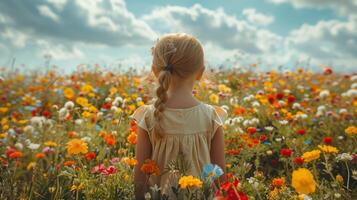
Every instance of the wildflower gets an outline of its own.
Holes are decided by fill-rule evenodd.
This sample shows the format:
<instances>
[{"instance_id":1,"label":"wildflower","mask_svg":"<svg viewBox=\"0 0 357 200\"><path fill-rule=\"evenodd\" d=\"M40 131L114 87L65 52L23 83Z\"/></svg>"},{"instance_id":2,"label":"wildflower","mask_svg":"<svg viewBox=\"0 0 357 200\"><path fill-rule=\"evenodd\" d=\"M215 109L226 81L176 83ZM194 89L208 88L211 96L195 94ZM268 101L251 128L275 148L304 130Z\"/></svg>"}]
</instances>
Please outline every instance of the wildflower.
<instances>
[{"instance_id":1,"label":"wildflower","mask_svg":"<svg viewBox=\"0 0 357 200\"><path fill-rule=\"evenodd\" d=\"M72 185L70 190L73 191L78 191L84 189L84 183L80 183L79 185Z\"/></svg>"},{"instance_id":2,"label":"wildflower","mask_svg":"<svg viewBox=\"0 0 357 200\"><path fill-rule=\"evenodd\" d=\"M285 178L283 177L281 178L274 178L272 182L272 186L275 187L281 187L285 186Z\"/></svg>"},{"instance_id":3,"label":"wildflower","mask_svg":"<svg viewBox=\"0 0 357 200\"><path fill-rule=\"evenodd\" d=\"M130 144L134 144L135 145L137 141L137 134L135 132L131 132L127 138L127 139Z\"/></svg>"},{"instance_id":4,"label":"wildflower","mask_svg":"<svg viewBox=\"0 0 357 200\"><path fill-rule=\"evenodd\" d=\"M69 160L70 161L65 161L64 164L64 166L73 166L75 163L75 161Z\"/></svg>"},{"instance_id":5,"label":"wildflower","mask_svg":"<svg viewBox=\"0 0 357 200\"><path fill-rule=\"evenodd\" d=\"M257 132L257 129L254 127L248 127L247 130L248 133L253 134Z\"/></svg>"},{"instance_id":6,"label":"wildflower","mask_svg":"<svg viewBox=\"0 0 357 200\"><path fill-rule=\"evenodd\" d=\"M339 174L337 175L336 176L336 181L340 183L343 183L343 177Z\"/></svg>"},{"instance_id":7,"label":"wildflower","mask_svg":"<svg viewBox=\"0 0 357 200\"><path fill-rule=\"evenodd\" d=\"M121 162L123 162L128 165L131 166L135 166L137 164L137 160L133 158L131 158L125 157L121 159Z\"/></svg>"},{"instance_id":8,"label":"wildflower","mask_svg":"<svg viewBox=\"0 0 357 200\"><path fill-rule=\"evenodd\" d=\"M283 148L282 150L281 148L280 154L285 157L290 157L293 152L291 149L287 148Z\"/></svg>"},{"instance_id":9,"label":"wildflower","mask_svg":"<svg viewBox=\"0 0 357 200\"><path fill-rule=\"evenodd\" d=\"M59 145L55 142L51 141L48 141L44 143L44 145L50 147L55 147Z\"/></svg>"},{"instance_id":10,"label":"wildflower","mask_svg":"<svg viewBox=\"0 0 357 200\"><path fill-rule=\"evenodd\" d=\"M185 189L189 187L193 187L200 188L202 187L202 181L190 175L191 176L182 176L179 180L179 184L181 189Z\"/></svg>"},{"instance_id":11,"label":"wildflower","mask_svg":"<svg viewBox=\"0 0 357 200\"><path fill-rule=\"evenodd\" d=\"M222 169L217 165L213 164L206 164L203 168L202 177L205 181L205 179L209 179L211 181L219 177L224 173Z\"/></svg>"},{"instance_id":12,"label":"wildflower","mask_svg":"<svg viewBox=\"0 0 357 200\"><path fill-rule=\"evenodd\" d=\"M71 88L65 88L63 92L63 93L65 97L65 98L70 99L72 99L73 98L75 93L74 92Z\"/></svg>"},{"instance_id":13,"label":"wildflower","mask_svg":"<svg viewBox=\"0 0 357 200\"><path fill-rule=\"evenodd\" d=\"M300 135L305 135L306 133L305 129L300 129L295 132Z\"/></svg>"},{"instance_id":14,"label":"wildflower","mask_svg":"<svg viewBox=\"0 0 357 200\"><path fill-rule=\"evenodd\" d=\"M353 126L349 126L349 127L345 129L345 133L349 136L353 136L357 134L357 127Z\"/></svg>"},{"instance_id":15,"label":"wildflower","mask_svg":"<svg viewBox=\"0 0 357 200\"><path fill-rule=\"evenodd\" d=\"M36 162L31 162L27 165L26 169L29 171L33 170L35 168L36 164Z\"/></svg>"},{"instance_id":16,"label":"wildflower","mask_svg":"<svg viewBox=\"0 0 357 200\"><path fill-rule=\"evenodd\" d=\"M214 94L212 94L209 96L209 100L213 103L218 104L219 103L219 99L218 95Z\"/></svg>"},{"instance_id":17,"label":"wildflower","mask_svg":"<svg viewBox=\"0 0 357 200\"><path fill-rule=\"evenodd\" d=\"M341 161L351 161L353 158L350 154L346 153L341 153L343 154L339 154L336 156L336 160Z\"/></svg>"},{"instance_id":18,"label":"wildflower","mask_svg":"<svg viewBox=\"0 0 357 200\"><path fill-rule=\"evenodd\" d=\"M301 157L298 157L294 158L294 163L298 165L302 165L304 163L304 159Z\"/></svg>"},{"instance_id":19,"label":"wildflower","mask_svg":"<svg viewBox=\"0 0 357 200\"><path fill-rule=\"evenodd\" d=\"M104 138L107 144L111 146L114 146L116 142L115 138L113 134L106 134Z\"/></svg>"},{"instance_id":20,"label":"wildflower","mask_svg":"<svg viewBox=\"0 0 357 200\"><path fill-rule=\"evenodd\" d=\"M141 171L147 174L153 174L157 176L160 174L160 171L155 161L153 160L147 159L141 167Z\"/></svg>"},{"instance_id":21,"label":"wildflower","mask_svg":"<svg viewBox=\"0 0 357 200\"><path fill-rule=\"evenodd\" d=\"M86 144L83 140L77 139L74 139L70 140L67 144L67 152L70 154L78 154L82 153L84 154L88 152L88 147L87 142Z\"/></svg>"},{"instance_id":22,"label":"wildflower","mask_svg":"<svg viewBox=\"0 0 357 200\"><path fill-rule=\"evenodd\" d=\"M14 159L23 157L23 153L18 151L16 151L12 152L10 155L9 153L9 157Z\"/></svg>"},{"instance_id":23,"label":"wildflower","mask_svg":"<svg viewBox=\"0 0 357 200\"><path fill-rule=\"evenodd\" d=\"M100 164L92 168L91 172L94 173L101 173L107 168L103 165L105 164Z\"/></svg>"},{"instance_id":24,"label":"wildflower","mask_svg":"<svg viewBox=\"0 0 357 200\"><path fill-rule=\"evenodd\" d=\"M300 194L304 194L306 195L315 192L316 187L316 183L312 174L308 169L304 168L300 168L298 169L293 171L292 178L292 187Z\"/></svg>"},{"instance_id":25,"label":"wildflower","mask_svg":"<svg viewBox=\"0 0 357 200\"><path fill-rule=\"evenodd\" d=\"M91 160L95 159L96 155L94 152L89 152L85 154L86 161L87 159L88 161Z\"/></svg>"},{"instance_id":26,"label":"wildflower","mask_svg":"<svg viewBox=\"0 0 357 200\"><path fill-rule=\"evenodd\" d=\"M89 106L87 105L89 104L87 99L83 97L79 97L76 99L76 103L82 106L83 107Z\"/></svg>"},{"instance_id":27,"label":"wildflower","mask_svg":"<svg viewBox=\"0 0 357 200\"><path fill-rule=\"evenodd\" d=\"M331 138L333 137L325 137L323 141L324 141L325 144L331 144L333 139Z\"/></svg>"},{"instance_id":28,"label":"wildflower","mask_svg":"<svg viewBox=\"0 0 357 200\"><path fill-rule=\"evenodd\" d=\"M302 157L304 161L304 162L308 162L318 159L320 156L321 151L319 150L311 150L313 151L305 152L302 156Z\"/></svg>"},{"instance_id":29,"label":"wildflower","mask_svg":"<svg viewBox=\"0 0 357 200\"><path fill-rule=\"evenodd\" d=\"M106 176L109 176L115 174L117 172L117 168L116 170L115 166L109 166L109 167L102 171L102 174Z\"/></svg>"},{"instance_id":30,"label":"wildflower","mask_svg":"<svg viewBox=\"0 0 357 200\"><path fill-rule=\"evenodd\" d=\"M46 155L43 153L38 153L34 156L38 159L40 159L45 157Z\"/></svg>"},{"instance_id":31,"label":"wildflower","mask_svg":"<svg viewBox=\"0 0 357 200\"><path fill-rule=\"evenodd\" d=\"M70 110L74 107L74 103L71 101L67 101L64 106L66 109Z\"/></svg>"},{"instance_id":32,"label":"wildflower","mask_svg":"<svg viewBox=\"0 0 357 200\"><path fill-rule=\"evenodd\" d=\"M338 149L335 147L327 145L318 145L318 148L322 150L323 152L328 153L338 153Z\"/></svg>"}]
</instances>

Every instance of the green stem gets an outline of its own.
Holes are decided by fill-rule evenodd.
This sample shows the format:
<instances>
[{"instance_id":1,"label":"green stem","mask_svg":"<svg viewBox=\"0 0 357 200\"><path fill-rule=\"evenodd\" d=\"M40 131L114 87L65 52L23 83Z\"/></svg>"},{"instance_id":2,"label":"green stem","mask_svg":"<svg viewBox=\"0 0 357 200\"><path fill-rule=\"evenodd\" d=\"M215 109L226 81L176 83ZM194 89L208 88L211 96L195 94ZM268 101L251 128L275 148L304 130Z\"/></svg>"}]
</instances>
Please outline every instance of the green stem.
<instances>
[{"instance_id":1,"label":"green stem","mask_svg":"<svg viewBox=\"0 0 357 200\"><path fill-rule=\"evenodd\" d=\"M349 190L350 174L350 173L348 165L346 161L345 160L345 164L347 169L347 190Z\"/></svg>"}]
</instances>

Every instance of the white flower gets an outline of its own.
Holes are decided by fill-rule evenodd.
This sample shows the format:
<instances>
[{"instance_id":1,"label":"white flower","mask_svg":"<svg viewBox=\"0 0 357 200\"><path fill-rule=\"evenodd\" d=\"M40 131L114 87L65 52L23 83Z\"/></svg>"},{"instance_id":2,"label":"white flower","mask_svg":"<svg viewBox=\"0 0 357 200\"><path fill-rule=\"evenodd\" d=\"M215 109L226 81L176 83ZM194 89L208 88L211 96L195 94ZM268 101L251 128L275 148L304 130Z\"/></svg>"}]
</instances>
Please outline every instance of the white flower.
<instances>
[{"instance_id":1,"label":"white flower","mask_svg":"<svg viewBox=\"0 0 357 200\"><path fill-rule=\"evenodd\" d=\"M28 146L29 149L34 150L38 149L40 146L40 144L30 143Z\"/></svg>"},{"instance_id":2,"label":"white flower","mask_svg":"<svg viewBox=\"0 0 357 200\"><path fill-rule=\"evenodd\" d=\"M252 125L259 124L259 119L257 118L253 118L251 119Z\"/></svg>"},{"instance_id":3,"label":"white flower","mask_svg":"<svg viewBox=\"0 0 357 200\"><path fill-rule=\"evenodd\" d=\"M83 122L83 120L81 119L76 119L75 122L76 125L81 125Z\"/></svg>"},{"instance_id":4,"label":"white flower","mask_svg":"<svg viewBox=\"0 0 357 200\"><path fill-rule=\"evenodd\" d=\"M267 155L272 155L273 152L271 150L267 150L269 151L266 151Z\"/></svg>"},{"instance_id":5,"label":"white flower","mask_svg":"<svg viewBox=\"0 0 357 200\"><path fill-rule=\"evenodd\" d=\"M336 160L341 161L351 161L353 159L351 155L347 153L341 153L343 154L339 154L336 156Z\"/></svg>"},{"instance_id":6,"label":"white flower","mask_svg":"<svg viewBox=\"0 0 357 200\"><path fill-rule=\"evenodd\" d=\"M45 117L41 116L34 116L36 117L32 117L31 120L30 119L32 125L35 126L42 128L42 127L45 122Z\"/></svg>"},{"instance_id":7,"label":"white flower","mask_svg":"<svg viewBox=\"0 0 357 200\"><path fill-rule=\"evenodd\" d=\"M335 193L334 196L336 198L340 198L341 196L341 194L339 193Z\"/></svg>"},{"instance_id":8,"label":"white flower","mask_svg":"<svg viewBox=\"0 0 357 200\"><path fill-rule=\"evenodd\" d=\"M301 107L300 103L294 103L292 107L294 109L300 109Z\"/></svg>"},{"instance_id":9,"label":"white flower","mask_svg":"<svg viewBox=\"0 0 357 200\"><path fill-rule=\"evenodd\" d=\"M233 123L241 123L243 121L243 117L237 117L233 118Z\"/></svg>"},{"instance_id":10,"label":"white flower","mask_svg":"<svg viewBox=\"0 0 357 200\"><path fill-rule=\"evenodd\" d=\"M70 110L74 107L74 103L71 101L67 101L64 106L65 108Z\"/></svg>"},{"instance_id":11,"label":"white flower","mask_svg":"<svg viewBox=\"0 0 357 200\"><path fill-rule=\"evenodd\" d=\"M244 120L243 125L244 126L246 127L249 126L250 122L249 120Z\"/></svg>"},{"instance_id":12,"label":"white flower","mask_svg":"<svg viewBox=\"0 0 357 200\"><path fill-rule=\"evenodd\" d=\"M62 120L66 118L69 114L69 112L66 107L61 108L58 112L59 114L59 118Z\"/></svg>"},{"instance_id":13,"label":"white flower","mask_svg":"<svg viewBox=\"0 0 357 200\"><path fill-rule=\"evenodd\" d=\"M30 125L28 125L24 127L24 131L25 133L32 134L34 130L34 127Z\"/></svg>"},{"instance_id":14,"label":"white flower","mask_svg":"<svg viewBox=\"0 0 357 200\"><path fill-rule=\"evenodd\" d=\"M91 140L92 139L88 136L86 136L80 139L86 142L90 142Z\"/></svg>"},{"instance_id":15,"label":"white flower","mask_svg":"<svg viewBox=\"0 0 357 200\"><path fill-rule=\"evenodd\" d=\"M348 113L347 109L343 109L345 108L339 110L339 114L344 114Z\"/></svg>"},{"instance_id":16,"label":"white flower","mask_svg":"<svg viewBox=\"0 0 357 200\"><path fill-rule=\"evenodd\" d=\"M350 87L352 89L357 89L357 83L353 83Z\"/></svg>"},{"instance_id":17,"label":"white flower","mask_svg":"<svg viewBox=\"0 0 357 200\"><path fill-rule=\"evenodd\" d=\"M357 89L351 89L347 91L346 95L349 97L353 98L357 96Z\"/></svg>"},{"instance_id":18,"label":"white flower","mask_svg":"<svg viewBox=\"0 0 357 200\"><path fill-rule=\"evenodd\" d=\"M149 192L148 191L145 195L145 200L150 200L151 198L151 196Z\"/></svg>"},{"instance_id":19,"label":"white flower","mask_svg":"<svg viewBox=\"0 0 357 200\"><path fill-rule=\"evenodd\" d=\"M105 99L106 104L107 103L112 101L113 100L109 97L108 97L106 98Z\"/></svg>"},{"instance_id":20,"label":"white flower","mask_svg":"<svg viewBox=\"0 0 357 200\"><path fill-rule=\"evenodd\" d=\"M23 144L21 143L16 143L15 146L17 149L22 150L23 148Z\"/></svg>"},{"instance_id":21,"label":"white flower","mask_svg":"<svg viewBox=\"0 0 357 200\"><path fill-rule=\"evenodd\" d=\"M357 79L357 75L355 75L351 77L351 81L356 81Z\"/></svg>"},{"instance_id":22,"label":"white flower","mask_svg":"<svg viewBox=\"0 0 357 200\"><path fill-rule=\"evenodd\" d=\"M275 141L280 142L282 141L282 138L275 138Z\"/></svg>"},{"instance_id":23,"label":"white flower","mask_svg":"<svg viewBox=\"0 0 357 200\"><path fill-rule=\"evenodd\" d=\"M285 106L286 104L283 100L279 100L278 103L280 106Z\"/></svg>"},{"instance_id":24,"label":"white flower","mask_svg":"<svg viewBox=\"0 0 357 200\"><path fill-rule=\"evenodd\" d=\"M289 124L288 123L288 121L286 120L280 120L279 123L283 125Z\"/></svg>"},{"instance_id":25,"label":"white flower","mask_svg":"<svg viewBox=\"0 0 357 200\"><path fill-rule=\"evenodd\" d=\"M320 106L316 109L320 112L324 112L326 109L327 108L323 105Z\"/></svg>"},{"instance_id":26,"label":"white flower","mask_svg":"<svg viewBox=\"0 0 357 200\"><path fill-rule=\"evenodd\" d=\"M252 106L255 107L260 107L260 103L258 101L254 101L253 103L252 101Z\"/></svg>"},{"instance_id":27,"label":"white flower","mask_svg":"<svg viewBox=\"0 0 357 200\"><path fill-rule=\"evenodd\" d=\"M275 128L271 126L266 126L268 127L263 128L268 131L271 131Z\"/></svg>"},{"instance_id":28,"label":"white flower","mask_svg":"<svg viewBox=\"0 0 357 200\"><path fill-rule=\"evenodd\" d=\"M98 111L97 116L98 119L102 117L103 116L103 112L99 112Z\"/></svg>"},{"instance_id":29,"label":"white flower","mask_svg":"<svg viewBox=\"0 0 357 200\"><path fill-rule=\"evenodd\" d=\"M327 90L322 90L319 95L321 99L322 98L325 98L329 96L330 96L330 92Z\"/></svg>"}]
</instances>

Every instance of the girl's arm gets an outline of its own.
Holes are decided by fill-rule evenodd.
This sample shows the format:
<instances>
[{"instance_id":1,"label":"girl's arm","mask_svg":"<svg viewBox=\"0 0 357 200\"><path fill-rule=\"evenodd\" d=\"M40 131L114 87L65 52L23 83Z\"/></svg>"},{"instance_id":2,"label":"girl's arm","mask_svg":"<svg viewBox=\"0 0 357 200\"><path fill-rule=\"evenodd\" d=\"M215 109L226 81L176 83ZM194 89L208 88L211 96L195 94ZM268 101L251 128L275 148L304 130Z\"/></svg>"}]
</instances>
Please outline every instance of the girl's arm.
<instances>
[{"instance_id":1,"label":"girl's arm","mask_svg":"<svg viewBox=\"0 0 357 200\"><path fill-rule=\"evenodd\" d=\"M138 200L144 199L144 195L148 190L147 179L147 175L143 173L140 169L146 159L150 159L151 157L152 148L151 145L147 131L139 127L138 126L137 132L137 136L136 151L135 149L136 155L136 159L138 162L134 169L134 180L135 194L135 198Z\"/></svg>"},{"instance_id":2,"label":"girl's arm","mask_svg":"<svg viewBox=\"0 0 357 200\"><path fill-rule=\"evenodd\" d=\"M225 161L224 144L224 134L222 126L220 126L216 131L213 138L211 142L211 146L210 155L212 164L216 164L221 167L224 172L225 173L226 173ZM226 180L225 175L224 173L220 178L221 183L222 182Z\"/></svg>"}]
</instances>

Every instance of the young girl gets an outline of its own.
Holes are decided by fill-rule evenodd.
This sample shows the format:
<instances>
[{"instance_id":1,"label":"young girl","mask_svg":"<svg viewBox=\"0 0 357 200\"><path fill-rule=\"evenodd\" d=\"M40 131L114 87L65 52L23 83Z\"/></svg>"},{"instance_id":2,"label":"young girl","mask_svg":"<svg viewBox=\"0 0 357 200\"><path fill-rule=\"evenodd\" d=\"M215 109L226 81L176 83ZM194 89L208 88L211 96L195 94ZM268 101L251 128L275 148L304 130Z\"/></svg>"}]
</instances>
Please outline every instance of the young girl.
<instances>
[{"instance_id":1,"label":"young girl","mask_svg":"<svg viewBox=\"0 0 357 200\"><path fill-rule=\"evenodd\" d=\"M137 199L143 199L145 194L150 186L157 184L161 189L162 194L170 195L172 193L171 184L177 184L177 179L173 180L170 173L165 173L160 176L151 176L150 180L146 182L146 176L140 169L146 159L150 159L155 160L161 172L162 172L170 161L175 160L179 154L184 155L185 160L189 161L190 165L190 170L188 174L199 178L201 174L203 166L209 163L218 164L225 172L224 147L224 142L222 125L227 114L221 107L211 105L200 102L194 97L192 92L195 81L200 80L204 71L204 54L203 49L198 40L187 34L171 34L163 36L152 49L153 59L152 66L152 70L157 78L159 85L156 91L157 99L153 105L145 105L140 107L133 113L132 117L136 120L138 128L137 133L136 156L138 163L135 168L135 193Z\"/></svg>"}]
</instances>

